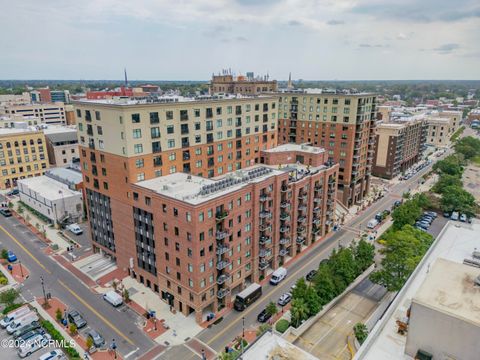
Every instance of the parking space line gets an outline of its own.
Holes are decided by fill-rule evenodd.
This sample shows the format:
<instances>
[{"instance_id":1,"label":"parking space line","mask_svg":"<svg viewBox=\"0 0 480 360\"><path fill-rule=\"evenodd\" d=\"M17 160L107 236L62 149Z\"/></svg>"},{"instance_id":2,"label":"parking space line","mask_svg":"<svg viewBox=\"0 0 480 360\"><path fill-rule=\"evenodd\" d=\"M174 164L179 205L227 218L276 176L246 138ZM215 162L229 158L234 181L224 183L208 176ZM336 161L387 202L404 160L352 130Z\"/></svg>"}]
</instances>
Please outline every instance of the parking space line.
<instances>
[{"instance_id":1,"label":"parking space line","mask_svg":"<svg viewBox=\"0 0 480 360\"><path fill-rule=\"evenodd\" d=\"M9 232L2 226L0 224L0 230L1 230L9 237L26 253L46 272L51 275L51 271L46 268L32 253Z\"/></svg>"},{"instance_id":2,"label":"parking space line","mask_svg":"<svg viewBox=\"0 0 480 360\"><path fill-rule=\"evenodd\" d=\"M68 291L80 302L92 312L107 325L119 335L132 345L134 345L133 341L125 335L115 326L96 310L82 298L75 292L72 290L65 284L60 280L57 281Z\"/></svg>"}]
</instances>

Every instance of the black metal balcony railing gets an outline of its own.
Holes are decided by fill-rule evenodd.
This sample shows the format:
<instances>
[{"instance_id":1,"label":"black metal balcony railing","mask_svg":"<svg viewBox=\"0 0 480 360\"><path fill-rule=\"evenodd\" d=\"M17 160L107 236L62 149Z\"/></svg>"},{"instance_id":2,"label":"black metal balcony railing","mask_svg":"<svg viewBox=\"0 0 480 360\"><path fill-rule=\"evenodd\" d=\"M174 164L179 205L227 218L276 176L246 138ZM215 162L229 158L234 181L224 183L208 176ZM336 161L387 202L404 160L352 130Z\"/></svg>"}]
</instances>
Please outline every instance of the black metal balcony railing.
<instances>
[{"instance_id":1,"label":"black metal balcony railing","mask_svg":"<svg viewBox=\"0 0 480 360\"><path fill-rule=\"evenodd\" d=\"M279 255L283 257L284 256L288 255L288 250L284 249L283 249L279 251Z\"/></svg>"},{"instance_id":2,"label":"black metal balcony railing","mask_svg":"<svg viewBox=\"0 0 480 360\"><path fill-rule=\"evenodd\" d=\"M321 209L318 207L317 207L313 209L313 212L317 214L321 212Z\"/></svg>"},{"instance_id":3,"label":"black metal balcony railing","mask_svg":"<svg viewBox=\"0 0 480 360\"><path fill-rule=\"evenodd\" d=\"M280 207L282 208L286 208L290 206L290 202L288 201L283 201L282 203L281 201Z\"/></svg>"},{"instance_id":4,"label":"black metal balcony railing","mask_svg":"<svg viewBox=\"0 0 480 360\"><path fill-rule=\"evenodd\" d=\"M259 268L260 270L264 270L269 266L268 262L265 261L265 262L260 261L259 264Z\"/></svg>"},{"instance_id":5,"label":"black metal balcony railing","mask_svg":"<svg viewBox=\"0 0 480 360\"><path fill-rule=\"evenodd\" d=\"M272 216L271 212L267 211L262 211L259 213L259 217L262 218L270 218Z\"/></svg>"},{"instance_id":6,"label":"black metal balcony railing","mask_svg":"<svg viewBox=\"0 0 480 360\"><path fill-rule=\"evenodd\" d=\"M300 205L298 208L299 211L306 211L307 207L306 205Z\"/></svg>"},{"instance_id":7,"label":"black metal balcony railing","mask_svg":"<svg viewBox=\"0 0 480 360\"><path fill-rule=\"evenodd\" d=\"M280 242L281 245L286 245L290 244L290 240L291 242L290 238L283 237L285 238L280 238L279 242Z\"/></svg>"},{"instance_id":8,"label":"black metal balcony railing","mask_svg":"<svg viewBox=\"0 0 480 360\"><path fill-rule=\"evenodd\" d=\"M281 192L287 192L289 190L288 186L282 186L281 188Z\"/></svg>"},{"instance_id":9,"label":"black metal balcony railing","mask_svg":"<svg viewBox=\"0 0 480 360\"><path fill-rule=\"evenodd\" d=\"M322 199L320 198L314 198L314 202L317 203L321 203Z\"/></svg>"},{"instance_id":10,"label":"black metal balcony railing","mask_svg":"<svg viewBox=\"0 0 480 360\"><path fill-rule=\"evenodd\" d=\"M280 232L282 233L286 233L290 231L290 227L280 227Z\"/></svg>"},{"instance_id":11,"label":"black metal balcony railing","mask_svg":"<svg viewBox=\"0 0 480 360\"><path fill-rule=\"evenodd\" d=\"M269 243L270 241L271 243L271 237L265 236L260 236L260 237L259 241L260 245L264 245Z\"/></svg>"},{"instance_id":12,"label":"black metal balcony railing","mask_svg":"<svg viewBox=\"0 0 480 360\"><path fill-rule=\"evenodd\" d=\"M223 297L227 296L230 291L229 289L220 289L217 293L217 297L220 299L225 298Z\"/></svg>"},{"instance_id":13,"label":"black metal balcony railing","mask_svg":"<svg viewBox=\"0 0 480 360\"><path fill-rule=\"evenodd\" d=\"M280 218L281 221L289 221L290 219L290 215L287 213L281 213Z\"/></svg>"},{"instance_id":14,"label":"black metal balcony railing","mask_svg":"<svg viewBox=\"0 0 480 360\"><path fill-rule=\"evenodd\" d=\"M226 282L229 278L229 276L225 274L223 274L218 277L217 276L217 281L216 281L218 285L221 285Z\"/></svg>"},{"instance_id":15,"label":"black metal balcony railing","mask_svg":"<svg viewBox=\"0 0 480 360\"><path fill-rule=\"evenodd\" d=\"M305 238L303 237L297 237L296 242L296 243L300 245L304 243L305 242Z\"/></svg>"},{"instance_id":16,"label":"black metal balcony railing","mask_svg":"<svg viewBox=\"0 0 480 360\"><path fill-rule=\"evenodd\" d=\"M265 202L265 201L269 201L271 198L270 196L266 194L262 194L261 196L260 194L260 201Z\"/></svg>"},{"instance_id":17,"label":"black metal balcony railing","mask_svg":"<svg viewBox=\"0 0 480 360\"><path fill-rule=\"evenodd\" d=\"M218 264L216 266L217 270L222 270L226 268L230 265L230 262L227 260L223 260L216 263Z\"/></svg>"},{"instance_id":18,"label":"black metal balcony railing","mask_svg":"<svg viewBox=\"0 0 480 360\"><path fill-rule=\"evenodd\" d=\"M223 211L217 212L216 215L216 220L220 221L224 219L228 216L228 211L224 210Z\"/></svg>"},{"instance_id":19,"label":"black metal balcony railing","mask_svg":"<svg viewBox=\"0 0 480 360\"><path fill-rule=\"evenodd\" d=\"M306 219L306 217L304 216L300 216L302 217L298 217L297 220L298 223L305 223Z\"/></svg>"},{"instance_id":20,"label":"black metal balcony railing","mask_svg":"<svg viewBox=\"0 0 480 360\"><path fill-rule=\"evenodd\" d=\"M229 250L229 246L227 245L220 245L222 246L217 246L216 253L217 255L221 255L228 252Z\"/></svg>"}]
</instances>

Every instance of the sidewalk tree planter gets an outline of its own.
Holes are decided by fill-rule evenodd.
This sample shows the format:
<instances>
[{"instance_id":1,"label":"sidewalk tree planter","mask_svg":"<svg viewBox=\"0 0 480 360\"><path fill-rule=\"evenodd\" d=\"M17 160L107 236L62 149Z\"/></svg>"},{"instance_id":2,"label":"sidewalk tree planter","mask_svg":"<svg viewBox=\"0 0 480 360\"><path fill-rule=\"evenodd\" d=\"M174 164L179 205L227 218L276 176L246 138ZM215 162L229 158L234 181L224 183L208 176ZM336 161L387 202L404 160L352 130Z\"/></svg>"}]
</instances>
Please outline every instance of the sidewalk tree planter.
<instances>
[{"instance_id":1,"label":"sidewalk tree planter","mask_svg":"<svg viewBox=\"0 0 480 360\"><path fill-rule=\"evenodd\" d=\"M290 325L289 321L285 319L280 319L275 325L275 330L283 334L288 328Z\"/></svg>"},{"instance_id":2,"label":"sidewalk tree planter","mask_svg":"<svg viewBox=\"0 0 480 360\"><path fill-rule=\"evenodd\" d=\"M79 359L80 355L76 349L72 347L68 346L68 343L62 335L55 327L52 323L46 320L42 320L44 321L41 321L41 325L45 330L45 331L51 335L52 339L62 343L66 345L63 348L66 354L70 356L70 358L75 359Z\"/></svg>"},{"instance_id":3,"label":"sidewalk tree planter","mask_svg":"<svg viewBox=\"0 0 480 360\"><path fill-rule=\"evenodd\" d=\"M356 339L358 340L360 344L364 344L363 343L366 339L368 335L368 330L365 324L361 323L356 323L353 328Z\"/></svg>"},{"instance_id":4,"label":"sidewalk tree planter","mask_svg":"<svg viewBox=\"0 0 480 360\"><path fill-rule=\"evenodd\" d=\"M256 335L258 337L262 336L265 332L271 330L271 325L269 324L261 324L257 330Z\"/></svg>"},{"instance_id":5,"label":"sidewalk tree planter","mask_svg":"<svg viewBox=\"0 0 480 360\"><path fill-rule=\"evenodd\" d=\"M57 308L56 313L56 319L59 323L62 320L63 316L62 310L59 308Z\"/></svg>"},{"instance_id":6,"label":"sidewalk tree planter","mask_svg":"<svg viewBox=\"0 0 480 360\"><path fill-rule=\"evenodd\" d=\"M77 333L77 327L76 325L72 323L72 324L69 325L69 331L71 335L76 335Z\"/></svg>"},{"instance_id":7,"label":"sidewalk tree planter","mask_svg":"<svg viewBox=\"0 0 480 360\"><path fill-rule=\"evenodd\" d=\"M13 306L20 295L20 292L17 290L12 288L1 292L0 293L0 303L5 305L7 307L11 307Z\"/></svg>"}]
</instances>

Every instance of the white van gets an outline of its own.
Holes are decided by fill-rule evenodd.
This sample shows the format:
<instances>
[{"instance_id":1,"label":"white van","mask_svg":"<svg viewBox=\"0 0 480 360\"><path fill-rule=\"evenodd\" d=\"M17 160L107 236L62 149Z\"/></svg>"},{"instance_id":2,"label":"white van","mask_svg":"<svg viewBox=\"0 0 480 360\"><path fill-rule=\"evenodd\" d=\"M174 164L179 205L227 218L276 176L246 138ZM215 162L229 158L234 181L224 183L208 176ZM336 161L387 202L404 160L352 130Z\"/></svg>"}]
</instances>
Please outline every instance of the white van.
<instances>
[{"instance_id":1,"label":"white van","mask_svg":"<svg viewBox=\"0 0 480 360\"><path fill-rule=\"evenodd\" d=\"M0 327L5 328L14 320L29 312L30 312L30 310L28 306L23 306L8 313L0 322Z\"/></svg>"},{"instance_id":2,"label":"white van","mask_svg":"<svg viewBox=\"0 0 480 360\"><path fill-rule=\"evenodd\" d=\"M123 299L121 295L120 295L113 290L108 292L103 295L103 299L108 302L112 305L116 307L122 305L123 303Z\"/></svg>"},{"instance_id":3,"label":"white van","mask_svg":"<svg viewBox=\"0 0 480 360\"><path fill-rule=\"evenodd\" d=\"M39 334L32 337L25 342L22 342L17 351L18 355L20 358L24 358L30 355L34 352L48 345L50 337L49 335L45 334L43 335Z\"/></svg>"},{"instance_id":4,"label":"white van","mask_svg":"<svg viewBox=\"0 0 480 360\"><path fill-rule=\"evenodd\" d=\"M270 280L270 284L275 285L276 285L282 281L287 275L287 269L283 267L280 267L273 273Z\"/></svg>"},{"instance_id":5,"label":"white van","mask_svg":"<svg viewBox=\"0 0 480 360\"><path fill-rule=\"evenodd\" d=\"M74 223L67 226L67 229L71 232L76 235L79 235L83 233L83 231L78 224Z\"/></svg>"},{"instance_id":6,"label":"white van","mask_svg":"<svg viewBox=\"0 0 480 360\"><path fill-rule=\"evenodd\" d=\"M36 321L40 320L39 319L36 313L32 311L14 320L6 327L8 334L12 334L18 329L25 325L29 325Z\"/></svg>"},{"instance_id":7,"label":"white van","mask_svg":"<svg viewBox=\"0 0 480 360\"><path fill-rule=\"evenodd\" d=\"M378 224L379 223L378 220L374 219L372 219L368 222L367 227L368 229L372 229L376 227Z\"/></svg>"},{"instance_id":8,"label":"white van","mask_svg":"<svg viewBox=\"0 0 480 360\"><path fill-rule=\"evenodd\" d=\"M452 211L452 214L450 218L451 220L458 221L459 219L459 213L454 211L453 213Z\"/></svg>"}]
</instances>

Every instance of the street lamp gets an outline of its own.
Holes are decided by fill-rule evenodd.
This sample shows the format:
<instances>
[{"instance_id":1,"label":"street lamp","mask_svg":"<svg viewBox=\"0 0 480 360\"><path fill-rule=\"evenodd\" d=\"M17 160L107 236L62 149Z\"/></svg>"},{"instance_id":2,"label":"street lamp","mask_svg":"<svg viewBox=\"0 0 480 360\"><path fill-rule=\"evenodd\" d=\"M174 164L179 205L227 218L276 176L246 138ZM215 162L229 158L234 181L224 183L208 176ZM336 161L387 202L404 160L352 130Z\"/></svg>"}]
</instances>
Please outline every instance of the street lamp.
<instances>
[{"instance_id":1,"label":"street lamp","mask_svg":"<svg viewBox=\"0 0 480 360\"><path fill-rule=\"evenodd\" d=\"M112 339L111 349L114 351L114 358L117 359L117 350L116 352L117 346L115 342L115 339Z\"/></svg>"},{"instance_id":2,"label":"street lamp","mask_svg":"<svg viewBox=\"0 0 480 360\"><path fill-rule=\"evenodd\" d=\"M245 336L245 319L246 318L242 317L242 338L246 337Z\"/></svg>"},{"instance_id":3,"label":"street lamp","mask_svg":"<svg viewBox=\"0 0 480 360\"><path fill-rule=\"evenodd\" d=\"M44 305L46 305L48 301L46 297L45 289L44 284L44 280L43 276L40 276L40 277L42 288L44 299Z\"/></svg>"}]
</instances>

